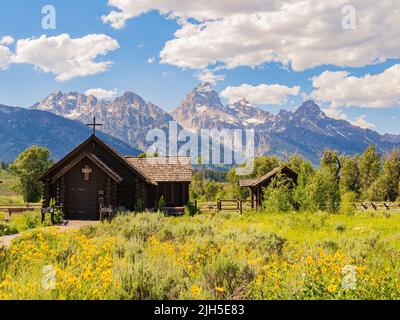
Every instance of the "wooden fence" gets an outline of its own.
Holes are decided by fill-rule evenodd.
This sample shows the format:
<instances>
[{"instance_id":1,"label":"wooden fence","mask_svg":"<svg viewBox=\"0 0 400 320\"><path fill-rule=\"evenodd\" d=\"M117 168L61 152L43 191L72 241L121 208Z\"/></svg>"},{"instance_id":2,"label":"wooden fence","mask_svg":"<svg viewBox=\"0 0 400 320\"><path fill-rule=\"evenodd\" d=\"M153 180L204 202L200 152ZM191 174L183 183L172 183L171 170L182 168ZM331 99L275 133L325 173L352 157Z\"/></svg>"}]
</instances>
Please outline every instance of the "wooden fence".
<instances>
[{"instance_id":1,"label":"wooden fence","mask_svg":"<svg viewBox=\"0 0 400 320\"><path fill-rule=\"evenodd\" d=\"M255 201L248 200L228 199L219 199L215 202L211 202L199 203L198 205L198 209L202 212L213 212L230 211L237 212L241 214L242 214L244 210L249 210L255 208Z\"/></svg>"},{"instance_id":2,"label":"wooden fence","mask_svg":"<svg viewBox=\"0 0 400 320\"><path fill-rule=\"evenodd\" d=\"M211 202L199 203L198 206L200 212L211 212L232 211L237 212L242 214L244 210L256 210L256 205L255 201L249 200L245 200L229 199L225 200L219 199L215 202ZM378 202L363 202L353 204L357 211L366 211L370 210L379 211L394 211L400 212L400 203Z\"/></svg>"},{"instance_id":3,"label":"wooden fence","mask_svg":"<svg viewBox=\"0 0 400 320\"><path fill-rule=\"evenodd\" d=\"M23 209L30 208L39 209L43 206L40 204L31 204L27 203L22 205L21 204L17 204L13 205L14 204L6 205L0 205L0 212L4 212L8 211L9 208L19 208Z\"/></svg>"},{"instance_id":4,"label":"wooden fence","mask_svg":"<svg viewBox=\"0 0 400 320\"><path fill-rule=\"evenodd\" d=\"M17 214L27 212L29 211L40 210L42 206L41 204L28 204L28 203L24 205L1 205L0 208L0 213L5 213L6 215L7 216L3 219L9 221L10 220L12 214Z\"/></svg>"},{"instance_id":5,"label":"wooden fence","mask_svg":"<svg viewBox=\"0 0 400 320\"><path fill-rule=\"evenodd\" d=\"M355 203L354 206L358 211L367 211L371 210L378 211L400 211L400 203L388 202L362 202L358 203Z\"/></svg>"}]
</instances>

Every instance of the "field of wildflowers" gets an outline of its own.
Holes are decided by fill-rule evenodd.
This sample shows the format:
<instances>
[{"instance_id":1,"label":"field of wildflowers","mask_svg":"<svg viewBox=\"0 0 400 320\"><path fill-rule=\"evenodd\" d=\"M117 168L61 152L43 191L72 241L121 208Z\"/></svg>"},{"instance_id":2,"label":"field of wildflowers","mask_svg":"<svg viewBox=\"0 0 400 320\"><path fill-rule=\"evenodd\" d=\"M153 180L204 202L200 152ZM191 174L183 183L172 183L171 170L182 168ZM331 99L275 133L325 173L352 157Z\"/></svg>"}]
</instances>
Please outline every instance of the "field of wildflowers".
<instances>
[{"instance_id":1,"label":"field of wildflowers","mask_svg":"<svg viewBox=\"0 0 400 320\"><path fill-rule=\"evenodd\" d=\"M387 215L375 212L357 214L353 216L316 213L270 214L261 213L202 215L191 217L172 218L157 214L120 214L113 221L69 232L57 233L55 229L27 231L7 249L0 249L0 299L400 299L400 214Z\"/></svg>"}]
</instances>

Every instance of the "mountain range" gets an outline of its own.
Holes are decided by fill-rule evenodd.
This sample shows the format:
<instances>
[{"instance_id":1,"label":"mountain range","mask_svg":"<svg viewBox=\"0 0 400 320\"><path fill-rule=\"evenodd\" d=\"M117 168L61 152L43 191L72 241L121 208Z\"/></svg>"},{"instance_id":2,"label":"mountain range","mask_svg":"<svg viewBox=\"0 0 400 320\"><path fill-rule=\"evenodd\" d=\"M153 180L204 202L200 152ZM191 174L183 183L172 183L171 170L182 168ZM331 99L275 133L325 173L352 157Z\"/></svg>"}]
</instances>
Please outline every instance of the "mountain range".
<instances>
[{"instance_id":1,"label":"mountain range","mask_svg":"<svg viewBox=\"0 0 400 320\"><path fill-rule=\"evenodd\" d=\"M327 116L314 101L306 101L293 111L282 110L276 114L254 106L245 99L224 106L219 96L209 83L202 83L188 93L179 106L170 113L132 92L127 92L111 101L102 100L76 92L67 93L55 92L28 109L19 110L19 112L43 112L31 116L55 114L58 118L49 118L48 130L57 130L50 121L56 120L64 123L63 140L71 144L78 143L82 140L73 132L79 123L86 129L82 123L88 122L95 116L103 125L99 130L123 143L124 147L130 146L135 153L146 149L150 143L146 141L146 135L149 130L155 128L167 131L169 121L176 120L182 127L191 131L197 131L201 129L255 129L255 146L257 155L268 154L285 158L294 153L300 154L317 164L322 151L327 148L336 150L340 153L351 154L361 153L370 144L375 144L379 151L385 152L395 147L400 147L400 136L387 134L381 135L375 131L354 126L347 121L334 119ZM21 129L10 137L18 145L19 137L27 134ZM0 143L0 158L8 158L17 152L8 152L6 157L2 146ZM53 154L57 157L64 151L61 144ZM39 124L32 123L29 131L34 132ZM11 142L8 147L12 149ZM3 122L8 126L7 121Z\"/></svg>"},{"instance_id":2,"label":"mountain range","mask_svg":"<svg viewBox=\"0 0 400 320\"><path fill-rule=\"evenodd\" d=\"M33 145L44 146L50 150L52 158L59 159L90 136L92 130L84 124L80 122L63 118L48 112L0 105L0 160L7 162L11 162L23 151L27 148ZM101 132L97 135L122 154L127 155L137 155L142 152L115 138Z\"/></svg>"},{"instance_id":3,"label":"mountain range","mask_svg":"<svg viewBox=\"0 0 400 320\"><path fill-rule=\"evenodd\" d=\"M143 150L147 150L146 135L151 128L158 128L167 132L169 121L173 121L172 116L168 113L150 102L146 102L143 98L131 92L126 92L121 96L112 101L100 100L93 96L88 96L77 92L73 92L66 94L59 91L50 95L40 102L30 108L34 110L40 110L50 112L68 119L74 120L78 120L84 123L91 122L94 116L103 125L100 130L112 136L117 138L134 147Z\"/></svg>"}]
</instances>

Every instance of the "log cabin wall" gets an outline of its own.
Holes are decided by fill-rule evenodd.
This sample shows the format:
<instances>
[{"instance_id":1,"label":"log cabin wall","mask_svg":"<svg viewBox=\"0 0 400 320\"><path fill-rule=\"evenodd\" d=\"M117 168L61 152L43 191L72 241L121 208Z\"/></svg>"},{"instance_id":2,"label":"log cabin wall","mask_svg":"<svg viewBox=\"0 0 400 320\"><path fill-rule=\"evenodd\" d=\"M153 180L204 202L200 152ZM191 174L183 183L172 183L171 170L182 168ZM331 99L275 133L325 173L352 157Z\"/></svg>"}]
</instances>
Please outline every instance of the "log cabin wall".
<instances>
[{"instance_id":1,"label":"log cabin wall","mask_svg":"<svg viewBox=\"0 0 400 320\"><path fill-rule=\"evenodd\" d=\"M98 158L119 174L124 180L120 183L119 183L116 189L116 195L115 206L121 206L132 211L138 198L137 192L137 188L138 180L140 180L132 171L110 152L96 142L94 142L89 144L84 148L83 152L87 152L95 154Z\"/></svg>"}]
</instances>

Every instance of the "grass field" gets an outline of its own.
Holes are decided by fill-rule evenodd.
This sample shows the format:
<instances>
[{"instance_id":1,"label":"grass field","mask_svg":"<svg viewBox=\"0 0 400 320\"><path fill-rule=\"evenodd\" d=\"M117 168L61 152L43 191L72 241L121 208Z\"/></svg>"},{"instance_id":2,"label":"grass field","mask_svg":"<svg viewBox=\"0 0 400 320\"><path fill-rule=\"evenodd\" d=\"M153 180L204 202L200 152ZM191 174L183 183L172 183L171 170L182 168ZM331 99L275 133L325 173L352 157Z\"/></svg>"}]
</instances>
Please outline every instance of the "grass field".
<instances>
[{"instance_id":1,"label":"grass field","mask_svg":"<svg viewBox=\"0 0 400 320\"><path fill-rule=\"evenodd\" d=\"M349 216L320 213L266 214L261 213L202 215L191 217L170 218L159 214L124 214L117 217L111 222L85 228L78 231L59 234L54 231L28 231L8 249L0 250L0 299L400 299L400 213L388 214L373 212Z\"/></svg>"},{"instance_id":2,"label":"grass field","mask_svg":"<svg viewBox=\"0 0 400 320\"><path fill-rule=\"evenodd\" d=\"M16 192L13 187L16 182L16 178L9 173L5 171L0 169L0 206L9 205L20 205L24 204L23 197Z\"/></svg>"},{"instance_id":3,"label":"grass field","mask_svg":"<svg viewBox=\"0 0 400 320\"><path fill-rule=\"evenodd\" d=\"M42 227L41 218L41 214L39 210L23 213L13 215L11 221L0 221L0 236L6 235L10 235L20 233L35 228ZM4 219L5 215L4 213L0 213L0 219Z\"/></svg>"},{"instance_id":4,"label":"grass field","mask_svg":"<svg viewBox=\"0 0 400 320\"><path fill-rule=\"evenodd\" d=\"M0 169L0 205L14 203L18 204L22 201L22 197L18 196L18 195L13 188L14 183L15 185L16 179L12 175L5 171Z\"/></svg>"}]
</instances>

